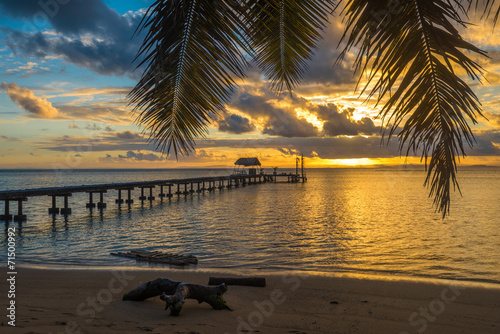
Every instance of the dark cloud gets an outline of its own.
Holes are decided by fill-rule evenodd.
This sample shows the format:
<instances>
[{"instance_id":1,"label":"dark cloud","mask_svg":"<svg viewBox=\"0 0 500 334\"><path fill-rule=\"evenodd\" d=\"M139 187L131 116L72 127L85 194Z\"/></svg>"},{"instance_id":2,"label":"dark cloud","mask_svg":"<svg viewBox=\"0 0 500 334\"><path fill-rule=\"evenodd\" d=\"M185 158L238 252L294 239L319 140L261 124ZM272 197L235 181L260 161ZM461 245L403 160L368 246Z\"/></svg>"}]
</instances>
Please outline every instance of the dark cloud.
<instances>
[{"instance_id":1,"label":"dark cloud","mask_svg":"<svg viewBox=\"0 0 500 334\"><path fill-rule=\"evenodd\" d=\"M240 134L249 132L254 131L255 127L248 118L244 117L234 114L226 116L224 119L218 121L218 127L219 131L221 131L236 134Z\"/></svg>"},{"instance_id":2,"label":"dark cloud","mask_svg":"<svg viewBox=\"0 0 500 334\"><path fill-rule=\"evenodd\" d=\"M142 135L138 134L140 133L135 133L129 130L127 130L120 132L116 133L116 137L120 139L129 140L141 140L142 142L143 138Z\"/></svg>"},{"instance_id":3,"label":"dark cloud","mask_svg":"<svg viewBox=\"0 0 500 334\"><path fill-rule=\"evenodd\" d=\"M317 105L310 110L315 113L325 122L323 128L325 135L332 136L348 135L353 136L361 134L366 135L371 135L380 133L380 127L375 126L374 122L369 117L364 117L360 120L357 121L352 119L355 108L347 108L340 112L338 108L335 104L328 104L326 105Z\"/></svg>"},{"instance_id":4,"label":"dark cloud","mask_svg":"<svg viewBox=\"0 0 500 334\"><path fill-rule=\"evenodd\" d=\"M327 31L325 32L324 39L320 42L316 53L308 63L308 68L301 83L304 85L313 84L321 84L326 86L347 84L351 84L355 83L356 79L353 74L353 59L346 57L343 61L336 65L335 62L343 50L343 46L338 44L344 31L343 26L332 19L333 23L329 25Z\"/></svg>"},{"instance_id":5,"label":"dark cloud","mask_svg":"<svg viewBox=\"0 0 500 334\"><path fill-rule=\"evenodd\" d=\"M269 135L285 137L289 138L296 137L312 137L318 134L317 128L304 119L298 119L292 108L290 109L275 107L270 101L274 96L269 93L262 95L255 95L244 91L234 96L231 106L250 116L254 119L261 118L265 119L265 121L262 133Z\"/></svg>"},{"instance_id":6,"label":"dark cloud","mask_svg":"<svg viewBox=\"0 0 500 334\"><path fill-rule=\"evenodd\" d=\"M475 135L476 141L473 148L468 148L465 153L470 156L500 156L500 130L484 130L479 132Z\"/></svg>"},{"instance_id":7,"label":"dark cloud","mask_svg":"<svg viewBox=\"0 0 500 334\"><path fill-rule=\"evenodd\" d=\"M19 52L29 56L43 58L49 55L55 55L61 57L66 61L75 65L86 68L98 73L108 75L117 75L130 74L133 68L131 64L137 52L142 41L141 36L131 39L137 25L142 18L140 14L119 15L115 10L111 9L101 0L72 0L63 5L59 5L54 1L38 1L24 0L18 1L0 0L0 4L5 13L31 23L33 27L38 28L38 32L31 32L19 31L8 28L2 28L7 38L7 43L14 52ZM50 27L37 24L37 18L46 18L48 24L55 30L58 36L51 36L40 32ZM56 3L58 6L44 6L48 3Z\"/></svg>"},{"instance_id":8,"label":"dark cloud","mask_svg":"<svg viewBox=\"0 0 500 334\"><path fill-rule=\"evenodd\" d=\"M167 158L153 153L143 153L139 151L140 152L127 151L126 156L120 155L118 155L118 158L123 159L141 161L163 161L167 160Z\"/></svg>"}]
</instances>

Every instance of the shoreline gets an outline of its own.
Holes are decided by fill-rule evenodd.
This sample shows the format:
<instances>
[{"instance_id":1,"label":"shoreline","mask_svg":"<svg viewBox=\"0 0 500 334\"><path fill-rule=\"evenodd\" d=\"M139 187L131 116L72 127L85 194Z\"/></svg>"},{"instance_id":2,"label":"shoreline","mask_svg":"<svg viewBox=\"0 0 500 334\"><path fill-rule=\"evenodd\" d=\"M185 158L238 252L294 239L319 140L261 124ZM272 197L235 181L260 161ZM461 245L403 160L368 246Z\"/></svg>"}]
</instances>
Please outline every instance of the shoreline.
<instances>
[{"instance_id":1,"label":"shoreline","mask_svg":"<svg viewBox=\"0 0 500 334\"><path fill-rule=\"evenodd\" d=\"M499 328L500 290L455 282L427 282L310 275L305 276L291 272L279 275L262 272L259 276L267 278L266 288L230 286L224 297L233 311L213 311L207 303L200 304L191 300L187 300L179 317L171 317L164 309L164 303L157 296L142 302L122 302L120 296L142 283L161 277L192 283L207 285L209 276L241 276L241 270L194 271L140 268L133 270L125 270L105 268L53 269L36 269L19 266L17 270L16 281L16 328L7 325L7 318L3 318L2 333L211 333L381 333L410 334L423 330L427 333L497 333ZM8 283L5 279L0 281L1 294L7 293ZM2 309L6 310L6 300L2 299Z\"/></svg>"},{"instance_id":2,"label":"shoreline","mask_svg":"<svg viewBox=\"0 0 500 334\"><path fill-rule=\"evenodd\" d=\"M136 266L132 265L98 265L94 266L80 265L27 264L26 264L26 263L16 265L19 268L41 270L68 271L109 271L114 270L141 271L148 271L152 272L165 271L184 273L229 273L239 272L242 275L250 276L269 275L274 276L286 273L314 277L364 279L376 281L421 283L436 284L441 284L464 285L472 287L491 289L500 289L500 282L494 281L467 279L456 279L421 276L413 276L390 274L378 274L358 273L350 271L316 271L281 269L263 269L235 267L205 267L201 268L194 266L187 266L183 268L169 267L168 265L148 266L144 264Z\"/></svg>"}]
</instances>

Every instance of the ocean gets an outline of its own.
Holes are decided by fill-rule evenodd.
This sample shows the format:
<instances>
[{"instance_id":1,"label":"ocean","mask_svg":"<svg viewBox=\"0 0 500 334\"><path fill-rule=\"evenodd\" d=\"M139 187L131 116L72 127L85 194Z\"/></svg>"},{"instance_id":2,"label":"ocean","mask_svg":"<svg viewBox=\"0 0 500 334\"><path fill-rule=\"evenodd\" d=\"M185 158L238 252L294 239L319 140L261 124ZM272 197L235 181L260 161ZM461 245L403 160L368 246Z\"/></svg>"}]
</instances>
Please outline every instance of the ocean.
<instances>
[{"instance_id":1,"label":"ocean","mask_svg":"<svg viewBox=\"0 0 500 334\"><path fill-rule=\"evenodd\" d=\"M8 227L16 227L16 262L25 266L42 267L162 267L158 265L138 263L134 260L110 256L111 252L137 249L166 251L197 256L200 263L194 268L207 270L228 268L259 272L294 271L312 272L328 275L346 274L388 277L446 279L500 284L500 168L464 167L458 172L462 195L455 191L452 199L451 214L445 219L435 212L427 189L423 187L426 172L421 168L371 168L307 169L308 182L304 183L269 183L201 194L195 194L142 203L137 199L140 191L134 190L135 203L131 206L115 204L116 192L111 190L104 196L108 206L104 211L85 209L89 194L78 193L69 198L73 213L69 217L48 215L51 197L33 197L23 204L28 220L22 223L4 223L4 232L0 242L0 259L6 262ZM229 175L228 169L193 169L189 170L73 170L62 173L51 170L0 170L0 191L7 190L122 182L133 182L205 176ZM10 211L15 212L17 206L14 202ZM0 211L4 210L2 201Z\"/></svg>"}]
</instances>

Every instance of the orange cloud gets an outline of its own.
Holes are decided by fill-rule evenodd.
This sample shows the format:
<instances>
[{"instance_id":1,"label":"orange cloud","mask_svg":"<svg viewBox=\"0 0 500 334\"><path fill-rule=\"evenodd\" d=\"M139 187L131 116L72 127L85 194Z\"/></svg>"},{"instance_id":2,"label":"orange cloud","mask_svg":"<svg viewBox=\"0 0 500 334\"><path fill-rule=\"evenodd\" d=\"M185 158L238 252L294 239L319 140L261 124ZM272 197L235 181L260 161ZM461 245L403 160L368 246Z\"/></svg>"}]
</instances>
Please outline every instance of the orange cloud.
<instances>
[{"instance_id":1,"label":"orange cloud","mask_svg":"<svg viewBox=\"0 0 500 334\"><path fill-rule=\"evenodd\" d=\"M50 102L45 99L40 98L36 96L31 90L25 87L21 87L14 82L7 84L3 81L0 86L4 91L5 89L7 94L11 100L20 106L20 107L39 118L55 118L58 114L58 110L52 106Z\"/></svg>"}]
</instances>

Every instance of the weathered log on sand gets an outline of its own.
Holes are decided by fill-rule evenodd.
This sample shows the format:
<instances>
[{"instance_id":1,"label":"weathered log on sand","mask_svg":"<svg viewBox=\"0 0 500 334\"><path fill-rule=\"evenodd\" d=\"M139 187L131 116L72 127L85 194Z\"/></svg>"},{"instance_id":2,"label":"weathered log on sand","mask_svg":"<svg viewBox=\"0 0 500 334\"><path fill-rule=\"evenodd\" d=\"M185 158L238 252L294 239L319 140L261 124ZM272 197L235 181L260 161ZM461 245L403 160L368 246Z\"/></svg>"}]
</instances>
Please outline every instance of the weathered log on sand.
<instances>
[{"instance_id":1,"label":"weathered log on sand","mask_svg":"<svg viewBox=\"0 0 500 334\"><path fill-rule=\"evenodd\" d=\"M238 285L245 286L264 287L266 286L266 282L265 278L255 277L233 278L210 277L209 280L209 285L218 285L223 283L227 285Z\"/></svg>"},{"instance_id":2,"label":"weathered log on sand","mask_svg":"<svg viewBox=\"0 0 500 334\"><path fill-rule=\"evenodd\" d=\"M228 290L225 284L210 287L201 285L179 282L164 278L159 278L145 283L137 287L123 296L123 300L140 301L153 297L158 296L166 302L166 307L172 311L169 315L178 316L186 299L196 299L200 303L205 302L212 306L215 310L230 309L222 295Z\"/></svg>"}]
</instances>

